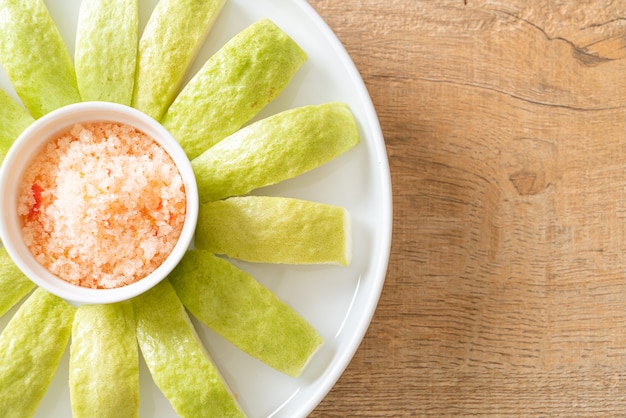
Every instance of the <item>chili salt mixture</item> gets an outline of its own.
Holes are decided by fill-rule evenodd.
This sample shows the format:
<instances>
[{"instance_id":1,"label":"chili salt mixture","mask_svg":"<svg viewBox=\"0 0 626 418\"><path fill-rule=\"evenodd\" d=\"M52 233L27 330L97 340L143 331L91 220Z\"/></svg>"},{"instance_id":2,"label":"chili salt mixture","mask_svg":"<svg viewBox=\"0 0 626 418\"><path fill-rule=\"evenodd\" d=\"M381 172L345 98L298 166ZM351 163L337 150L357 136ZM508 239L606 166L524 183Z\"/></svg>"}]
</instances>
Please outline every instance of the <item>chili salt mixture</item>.
<instances>
[{"instance_id":1,"label":"chili salt mixture","mask_svg":"<svg viewBox=\"0 0 626 418\"><path fill-rule=\"evenodd\" d=\"M23 223L23 236L26 244L39 262L55 275L71 283L90 288L116 288L132 283L148 275L166 259L175 246L183 227L186 203L183 180L172 159L160 145L143 133L128 125L104 122L76 124L75 126L49 141L25 173L20 189L18 211Z\"/></svg>"}]
</instances>

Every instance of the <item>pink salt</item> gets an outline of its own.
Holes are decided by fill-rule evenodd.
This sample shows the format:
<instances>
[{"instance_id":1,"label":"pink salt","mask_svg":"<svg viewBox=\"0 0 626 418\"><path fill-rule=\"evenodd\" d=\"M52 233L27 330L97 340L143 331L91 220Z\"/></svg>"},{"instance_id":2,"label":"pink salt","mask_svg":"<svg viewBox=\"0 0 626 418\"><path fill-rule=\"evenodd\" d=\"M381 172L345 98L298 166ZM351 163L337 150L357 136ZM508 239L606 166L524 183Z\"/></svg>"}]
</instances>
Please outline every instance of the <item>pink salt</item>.
<instances>
[{"instance_id":1,"label":"pink salt","mask_svg":"<svg viewBox=\"0 0 626 418\"><path fill-rule=\"evenodd\" d=\"M69 130L52 139L29 167L22 182L18 204L18 212L22 219L24 240L36 259L52 273L71 283L90 288L116 288L135 282L150 274L167 258L179 238L185 218L185 193L182 178L176 166L166 151L151 138L129 125L104 122L76 124Z\"/></svg>"}]
</instances>

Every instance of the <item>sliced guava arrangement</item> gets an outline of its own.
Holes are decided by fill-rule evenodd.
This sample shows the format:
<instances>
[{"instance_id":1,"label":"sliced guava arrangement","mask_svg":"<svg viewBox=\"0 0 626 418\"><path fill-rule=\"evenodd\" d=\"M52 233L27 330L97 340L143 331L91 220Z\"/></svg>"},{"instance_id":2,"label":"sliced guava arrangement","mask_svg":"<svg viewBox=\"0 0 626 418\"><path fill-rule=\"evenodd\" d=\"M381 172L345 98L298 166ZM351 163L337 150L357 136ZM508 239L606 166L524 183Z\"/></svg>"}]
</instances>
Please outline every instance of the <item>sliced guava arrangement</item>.
<instances>
[{"instance_id":1,"label":"sliced guava arrangement","mask_svg":"<svg viewBox=\"0 0 626 418\"><path fill-rule=\"evenodd\" d=\"M176 292L167 279L153 289L133 299L132 303L137 324L137 338L144 359L153 377L155 383L168 399L177 413L183 417L236 417L244 415L203 346Z\"/></svg>"},{"instance_id":2,"label":"sliced guava arrangement","mask_svg":"<svg viewBox=\"0 0 626 418\"><path fill-rule=\"evenodd\" d=\"M74 62L78 89L83 101L107 101L127 105L131 105L135 75L138 35L138 5L137 0L82 0L80 5L75 42Z\"/></svg>"},{"instance_id":3,"label":"sliced guava arrangement","mask_svg":"<svg viewBox=\"0 0 626 418\"><path fill-rule=\"evenodd\" d=\"M23 108L3 91L0 89L0 127L2 127L0 130L0 165L6 154L14 141L25 128L32 124L34 118Z\"/></svg>"},{"instance_id":4,"label":"sliced guava arrangement","mask_svg":"<svg viewBox=\"0 0 626 418\"><path fill-rule=\"evenodd\" d=\"M69 381L72 412L72 418L108 417L130 418L138 416L139 408L138 348L136 338L136 326L133 309L130 302L102 305L83 305L77 309L74 318L71 336L69 368Z\"/></svg>"},{"instance_id":5,"label":"sliced guava arrangement","mask_svg":"<svg viewBox=\"0 0 626 418\"><path fill-rule=\"evenodd\" d=\"M0 336L0 404L10 409L9 416L32 416L44 395L71 336L69 382L73 416L137 416L139 403L137 353L141 353L156 385L181 417L244 416L243 412L196 333L186 311L244 352L285 374L297 378L323 342L321 335L299 313L229 260L236 259L257 263L324 264L349 265L351 256L350 216L344 208L292 198L249 196L250 192L297 176L326 163L356 146L360 140L355 118L345 103L333 102L290 109L246 125L284 89L308 57L298 44L269 19L262 19L241 32L209 58L187 85L181 86L194 59L226 1L159 0L142 34L138 36L137 1L83 0L79 14L74 62L42 0L0 0L0 61L26 110L0 90L0 160L20 133L37 118L57 108L79 101L98 100L129 104L161 122L181 144L192 163L202 203L196 233L196 244L164 282L130 302L75 308L38 287L29 295L35 286L15 267L4 250L0 247L0 316L26 298Z\"/></svg>"},{"instance_id":6,"label":"sliced guava arrangement","mask_svg":"<svg viewBox=\"0 0 626 418\"><path fill-rule=\"evenodd\" d=\"M185 76L203 42L214 24L226 0L161 0L155 7L139 40L132 106L159 121L176 95Z\"/></svg>"},{"instance_id":7,"label":"sliced guava arrangement","mask_svg":"<svg viewBox=\"0 0 626 418\"><path fill-rule=\"evenodd\" d=\"M233 196L240 196L262 187L272 185L297 176L313 169L329 161L355 146L359 141L358 129L351 112L345 104L336 102L308 106L287 110L254 123L245 127L224 139L191 161L196 176L200 203L218 200Z\"/></svg>"},{"instance_id":8,"label":"sliced guava arrangement","mask_svg":"<svg viewBox=\"0 0 626 418\"><path fill-rule=\"evenodd\" d=\"M35 119L59 107L81 101L72 60L61 36L45 5L41 0L34 1L0 0L0 9L2 18L0 26L0 62L24 106Z\"/></svg>"},{"instance_id":9,"label":"sliced guava arrangement","mask_svg":"<svg viewBox=\"0 0 626 418\"><path fill-rule=\"evenodd\" d=\"M35 288L35 284L25 276L12 261L4 248L0 248L0 316L4 315L12 307Z\"/></svg>"},{"instance_id":10,"label":"sliced guava arrangement","mask_svg":"<svg viewBox=\"0 0 626 418\"><path fill-rule=\"evenodd\" d=\"M324 341L315 329L286 304L278 299L273 293L256 281L253 277L226 260L218 257L207 251L196 249L189 251L171 275L170 280L185 307L200 321L240 349L276 369L291 376L299 376L307 362Z\"/></svg>"},{"instance_id":11,"label":"sliced guava arrangement","mask_svg":"<svg viewBox=\"0 0 626 418\"><path fill-rule=\"evenodd\" d=\"M348 265L351 257L351 222L349 213L342 207L290 198L258 196L245 196L210 202L201 205L195 239L196 248L205 249L215 254L224 255L236 259L253 262L292 264L331 264Z\"/></svg>"},{"instance_id":12,"label":"sliced guava arrangement","mask_svg":"<svg viewBox=\"0 0 626 418\"><path fill-rule=\"evenodd\" d=\"M32 416L43 398L54 375L70 338L75 308L56 296L38 287L25 301L0 335L0 405L2 405L3 416L16 418Z\"/></svg>"},{"instance_id":13,"label":"sliced guava arrangement","mask_svg":"<svg viewBox=\"0 0 626 418\"><path fill-rule=\"evenodd\" d=\"M262 19L238 34L210 58L178 95L161 120L162 124L168 129L181 145L191 160L227 136L235 132L282 92L298 69L307 59L306 53L286 34L268 19Z\"/></svg>"}]
</instances>

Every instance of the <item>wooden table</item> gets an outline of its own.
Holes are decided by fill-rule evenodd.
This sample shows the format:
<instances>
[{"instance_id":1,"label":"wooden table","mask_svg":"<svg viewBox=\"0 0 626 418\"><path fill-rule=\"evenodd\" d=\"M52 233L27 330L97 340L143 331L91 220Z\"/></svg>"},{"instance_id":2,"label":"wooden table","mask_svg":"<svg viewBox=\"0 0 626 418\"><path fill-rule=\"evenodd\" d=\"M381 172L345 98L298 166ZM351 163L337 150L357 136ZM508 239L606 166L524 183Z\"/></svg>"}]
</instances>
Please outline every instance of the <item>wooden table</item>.
<instances>
[{"instance_id":1,"label":"wooden table","mask_svg":"<svg viewBox=\"0 0 626 418\"><path fill-rule=\"evenodd\" d=\"M394 228L391 258L384 290L370 329L345 374L311 416L342 416L626 416L626 129L626 1L472 0L309 0L342 41L363 76L379 115L389 155L394 193Z\"/></svg>"}]
</instances>

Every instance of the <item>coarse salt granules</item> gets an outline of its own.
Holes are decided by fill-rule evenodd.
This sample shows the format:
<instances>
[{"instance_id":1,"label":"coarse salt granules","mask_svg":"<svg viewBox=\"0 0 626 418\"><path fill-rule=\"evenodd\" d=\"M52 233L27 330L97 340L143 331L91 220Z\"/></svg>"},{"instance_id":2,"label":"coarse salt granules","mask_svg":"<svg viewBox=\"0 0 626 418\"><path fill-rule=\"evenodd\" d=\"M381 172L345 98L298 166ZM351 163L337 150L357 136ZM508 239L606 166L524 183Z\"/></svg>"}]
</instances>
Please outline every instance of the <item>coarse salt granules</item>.
<instances>
[{"instance_id":1,"label":"coarse salt granules","mask_svg":"<svg viewBox=\"0 0 626 418\"><path fill-rule=\"evenodd\" d=\"M18 203L18 212L23 222L23 234L26 245L41 264L54 274L71 283L90 288L116 288L132 283L148 275L166 259L174 247L181 233L185 217L186 198L182 177L171 158L162 147L151 138L129 125L104 122L95 122L76 125L51 140L28 168L22 181Z\"/></svg>"}]
</instances>

